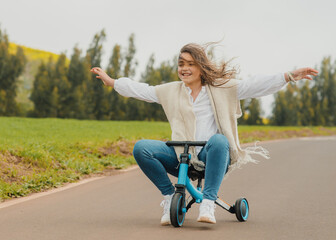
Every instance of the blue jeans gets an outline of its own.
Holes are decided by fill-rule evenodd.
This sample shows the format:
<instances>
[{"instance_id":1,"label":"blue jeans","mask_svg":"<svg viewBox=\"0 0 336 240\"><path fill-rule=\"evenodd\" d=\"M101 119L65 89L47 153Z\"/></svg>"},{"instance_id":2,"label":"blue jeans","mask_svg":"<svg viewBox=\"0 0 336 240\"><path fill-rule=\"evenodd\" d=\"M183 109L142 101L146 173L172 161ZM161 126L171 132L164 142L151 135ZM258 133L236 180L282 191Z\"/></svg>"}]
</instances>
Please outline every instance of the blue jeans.
<instances>
[{"instance_id":1,"label":"blue jeans","mask_svg":"<svg viewBox=\"0 0 336 240\"><path fill-rule=\"evenodd\" d=\"M135 145L133 151L133 155L140 168L145 174L155 185L159 189L163 195L169 195L174 193L175 189L170 180L167 173L168 173L178 178L178 168L179 163L174 148L167 146L164 142L156 140L140 140ZM205 177L203 193L203 199L216 200L218 191L221 183L230 163L229 150L229 144L227 138L221 134L214 134L209 140L198 155L199 160L203 161L206 165L205 170Z\"/></svg>"}]
</instances>

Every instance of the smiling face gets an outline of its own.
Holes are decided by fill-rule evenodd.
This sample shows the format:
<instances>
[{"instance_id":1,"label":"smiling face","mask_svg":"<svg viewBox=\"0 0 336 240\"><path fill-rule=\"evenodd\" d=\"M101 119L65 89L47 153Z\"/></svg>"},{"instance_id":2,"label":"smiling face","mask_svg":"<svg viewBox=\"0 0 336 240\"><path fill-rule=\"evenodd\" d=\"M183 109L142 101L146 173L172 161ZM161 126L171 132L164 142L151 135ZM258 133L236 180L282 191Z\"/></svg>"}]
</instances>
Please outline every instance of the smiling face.
<instances>
[{"instance_id":1,"label":"smiling face","mask_svg":"<svg viewBox=\"0 0 336 240\"><path fill-rule=\"evenodd\" d=\"M188 87L195 85L201 84L201 70L191 55L192 54L186 53L188 52L184 52L180 54L178 61L178 76L182 82L183 81Z\"/></svg>"}]
</instances>

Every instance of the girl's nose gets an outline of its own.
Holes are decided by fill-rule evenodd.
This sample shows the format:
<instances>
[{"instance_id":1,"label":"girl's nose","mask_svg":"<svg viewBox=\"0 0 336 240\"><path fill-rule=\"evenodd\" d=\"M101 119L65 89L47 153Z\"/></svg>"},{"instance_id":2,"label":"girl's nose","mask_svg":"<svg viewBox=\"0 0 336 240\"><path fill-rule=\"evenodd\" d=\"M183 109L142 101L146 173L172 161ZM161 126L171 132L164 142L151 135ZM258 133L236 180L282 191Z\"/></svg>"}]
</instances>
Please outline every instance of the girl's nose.
<instances>
[{"instance_id":1,"label":"girl's nose","mask_svg":"<svg viewBox=\"0 0 336 240\"><path fill-rule=\"evenodd\" d=\"M183 66L182 68L182 72L183 71L189 70L189 67L187 66Z\"/></svg>"}]
</instances>

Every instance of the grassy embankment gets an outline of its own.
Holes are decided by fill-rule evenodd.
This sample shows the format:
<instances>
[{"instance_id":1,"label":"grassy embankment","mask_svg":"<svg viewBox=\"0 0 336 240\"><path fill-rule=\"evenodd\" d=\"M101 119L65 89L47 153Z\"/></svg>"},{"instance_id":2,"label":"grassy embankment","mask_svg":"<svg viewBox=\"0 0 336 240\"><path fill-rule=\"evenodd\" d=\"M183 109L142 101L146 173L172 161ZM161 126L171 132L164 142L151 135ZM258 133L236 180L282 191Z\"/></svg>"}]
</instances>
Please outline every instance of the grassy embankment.
<instances>
[{"instance_id":1,"label":"grassy embankment","mask_svg":"<svg viewBox=\"0 0 336 240\"><path fill-rule=\"evenodd\" d=\"M168 123L158 122L133 122L73 120L13 118L0 117L0 201L9 198L18 197L60 186L68 182L73 182L85 177L95 174L105 174L117 169L125 168L135 163L131 154L134 143L142 138L168 140L171 133ZM250 142L258 140L267 140L303 136L326 135L336 135L336 128L314 127L305 128L295 127L249 126L240 126L239 131L240 139L242 143Z\"/></svg>"}]
</instances>

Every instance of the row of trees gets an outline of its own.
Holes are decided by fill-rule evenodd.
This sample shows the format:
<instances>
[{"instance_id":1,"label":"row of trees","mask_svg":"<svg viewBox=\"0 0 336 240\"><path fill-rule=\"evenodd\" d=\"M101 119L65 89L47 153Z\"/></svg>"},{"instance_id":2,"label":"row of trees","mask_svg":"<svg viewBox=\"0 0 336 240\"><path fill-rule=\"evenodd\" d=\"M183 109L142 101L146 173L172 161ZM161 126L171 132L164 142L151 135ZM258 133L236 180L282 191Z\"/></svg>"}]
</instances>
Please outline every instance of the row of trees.
<instances>
[{"instance_id":1,"label":"row of trees","mask_svg":"<svg viewBox=\"0 0 336 240\"><path fill-rule=\"evenodd\" d=\"M93 66L101 66L101 61L103 45L102 44L105 38L105 34L102 30L99 34L96 34L85 56L81 56L81 50L75 47L68 68L67 66L66 57L63 53L55 64L50 60L48 64L42 63L35 78L34 87L31 95L31 99L34 103L35 108L29 115L33 117L50 117L105 120L146 120L167 121L161 106L157 104L152 104L132 99L128 99L121 96L109 88L104 87L102 83L97 81L94 75L90 74L88 70ZM130 35L128 46L123 52L121 45L117 44L113 48L106 71L108 75L116 79L120 77L134 77L137 63L134 57L136 52L134 41L134 35ZM145 70L141 75L140 81L152 85L156 85L173 81L178 81L176 56L173 61L164 61L156 68L154 53L150 57ZM239 119L241 124L262 124L260 102L256 99L242 102L243 108L243 112L247 111L247 117ZM208 55L214 55L210 51Z\"/></svg>"},{"instance_id":2,"label":"row of trees","mask_svg":"<svg viewBox=\"0 0 336 240\"><path fill-rule=\"evenodd\" d=\"M95 35L89 47L84 54L82 50L75 46L70 61L65 54L61 54L56 62L51 58L46 62L41 62L35 77L30 99L34 104L34 109L28 112L28 117L48 117L107 120L150 120L165 121L166 117L160 105L124 98L105 86L88 71L93 66L101 66L103 51L103 43L106 37L105 32L101 31ZM17 92L18 77L22 74L26 61L23 50L19 47L15 55L10 53L8 35L0 30L0 116L13 116L21 114L15 99ZM128 47L124 49L118 44L114 45L106 70L112 78L127 77L134 78L137 65L135 57L136 51L134 40L134 35L130 35L128 43ZM149 59L145 70L141 75L140 81L154 85L178 80L176 56L172 61L165 61L156 66L154 54L152 54ZM247 118L242 118L240 123L249 124L261 124L259 101L254 99L250 103L246 101L243 110L253 113ZM214 55L210 50L209 55Z\"/></svg>"},{"instance_id":3,"label":"row of trees","mask_svg":"<svg viewBox=\"0 0 336 240\"><path fill-rule=\"evenodd\" d=\"M103 30L95 35L88 49L84 52L75 45L70 60L62 53L56 62L51 59L47 62L42 62L35 77L30 99L34 104L34 109L27 114L31 117L50 117L107 120L152 120L165 121L166 117L160 105L125 98L103 85L101 81L96 79L95 75L90 73L89 69L94 66L101 66L103 51L103 46L106 36ZM289 84L285 90L276 93L271 124L278 125L336 125L336 65L331 63L330 57L323 59L319 76L313 82L301 81L296 85ZM0 30L0 116L13 116L18 115L18 109L15 100L17 89L17 80L24 68L25 58L23 51L19 48L15 54L11 54L8 50L8 36ZM136 51L134 35L132 34L128 40L128 45L125 49L117 43L113 48L106 70L112 78L127 77L133 78L136 72L137 62L135 58ZM178 80L176 56L173 61L165 61L158 65L155 62L155 57L151 54L145 70L142 74L139 81L154 85ZM239 119L239 123L253 125L262 124L260 103L258 99L249 99L242 102L243 118ZM213 55L210 51L209 56Z\"/></svg>"},{"instance_id":4,"label":"row of trees","mask_svg":"<svg viewBox=\"0 0 336 240\"><path fill-rule=\"evenodd\" d=\"M33 90L30 98L34 103L35 109L28 115L34 117L50 117L105 120L166 120L165 116L160 106L156 104L152 104L122 97L110 88L105 87L100 80L97 80L95 75L90 73L90 68L94 66L101 66L101 61L103 50L103 43L105 39L105 32L103 31L95 35L91 44L85 55L82 57L82 50L75 47L68 65L65 54L61 54L56 63L51 60L47 63L42 63L35 78ZM114 46L107 66L106 71L111 77L116 79L120 77L134 77L137 64L135 58L136 48L134 42L134 35L129 36L128 47L124 50L118 43ZM176 72L177 66L169 61L161 63L160 67L154 67L155 63L154 54L150 58L145 71L141 76L141 81L150 84L158 84L178 80Z\"/></svg>"}]
</instances>

